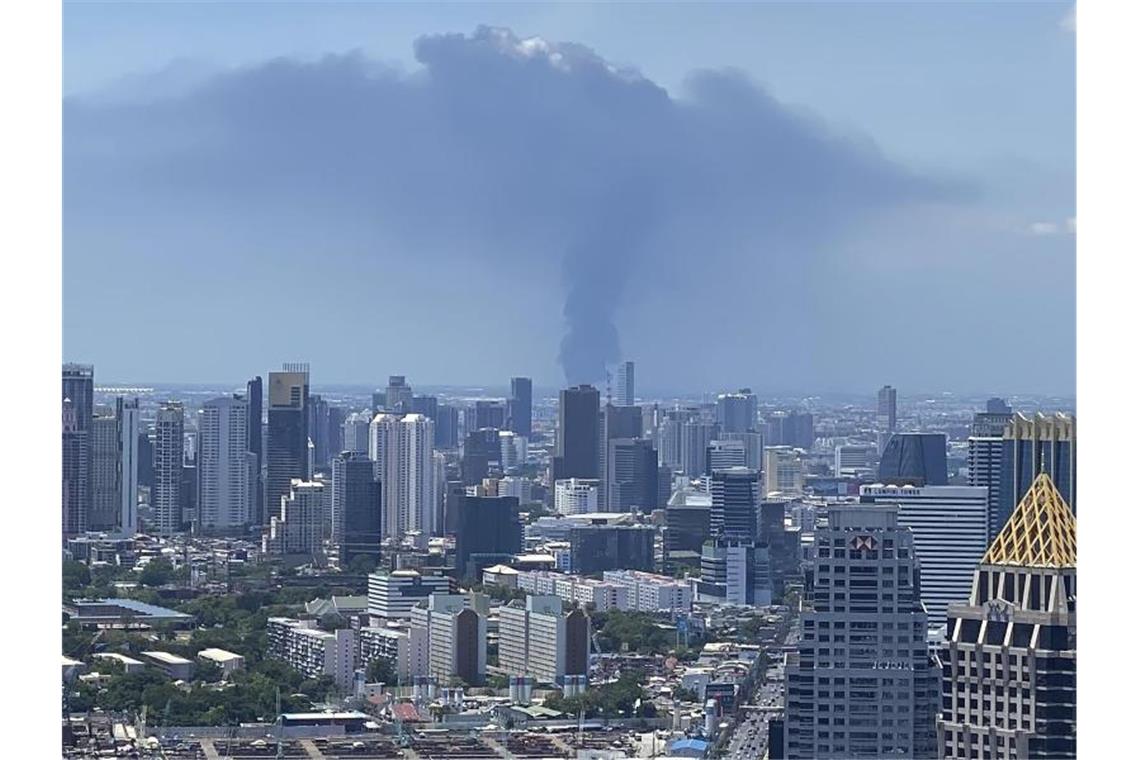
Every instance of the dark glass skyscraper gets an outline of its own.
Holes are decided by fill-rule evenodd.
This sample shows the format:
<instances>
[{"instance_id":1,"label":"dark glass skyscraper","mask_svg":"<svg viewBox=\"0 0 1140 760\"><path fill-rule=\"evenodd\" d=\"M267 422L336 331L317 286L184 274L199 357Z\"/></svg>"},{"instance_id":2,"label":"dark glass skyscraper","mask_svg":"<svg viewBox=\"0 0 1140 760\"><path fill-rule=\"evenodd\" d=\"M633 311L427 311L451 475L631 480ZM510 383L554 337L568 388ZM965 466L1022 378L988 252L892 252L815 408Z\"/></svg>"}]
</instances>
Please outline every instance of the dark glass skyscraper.
<instances>
[{"instance_id":1,"label":"dark glass skyscraper","mask_svg":"<svg viewBox=\"0 0 1140 760\"><path fill-rule=\"evenodd\" d=\"M354 452L343 452L332 460L332 537L333 551L341 567L346 568L357 556L366 556L379 561L383 521L381 491L382 485L375 476L373 461L368 458L366 454Z\"/></svg>"},{"instance_id":2,"label":"dark glass skyscraper","mask_svg":"<svg viewBox=\"0 0 1140 760\"><path fill-rule=\"evenodd\" d=\"M880 430L894 433L897 423L897 390L889 385L885 385L878 391L877 418Z\"/></svg>"},{"instance_id":3,"label":"dark glass skyscraper","mask_svg":"<svg viewBox=\"0 0 1140 760\"><path fill-rule=\"evenodd\" d=\"M63 490L65 499L64 514L64 533L75 533L86 530L88 518L92 510L92 469L91 432L94 409L94 368L90 365L67 363L62 368L63 434L63 447L65 459L65 475Z\"/></svg>"},{"instance_id":4,"label":"dark glass skyscraper","mask_svg":"<svg viewBox=\"0 0 1140 760\"><path fill-rule=\"evenodd\" d=\"M712 536L743 539L753 539L757 538L758 516L758 506L760 502L760 472L744 467L733 467L713 472L710 485L712 500L710 515L710 529Z\"/></svg>"},{"instance_id":5,"label":"dark glass skyscraper","mask_svg":"<svg viewBox=\"0 0 1140 760\"><path fill-rule=\"evenodd\" d=\"M309 374L306 365L289 370L269 373L267 449L266 454L267 467L265 490L266 503L262 505L261 524L267 524L269 515L274 514L280 509L281 497L289 495L291 479L296 478L308 481L310 476L308 465L308 418Z\"/></svg>"},{"instance_id":6,"label":"dark glass skyscraper","mask_svg":"<svg viewBox=\"0 0 1140 760\"><path fill-rule=\"evenodd\" d=\"M1076 418L1061 414L1046 415L1038 414L1031 418L1019 413L1013 416L1003 435L1001 459L1001 479L997 509L991 516L991 534L996 534L996 529L1005 524L1016 505L1027 492L1038 475L1044 472L1049 474L1055 487L1076 515Z\"/></svg>"},{"instance_id":7,"label":"dark glass skyscraper","mask_svg":"<svg viewBox=\"0 0 1140 760\"><path fill-rule=\"evenodd\" d=\"M508 401L508 426L511 431L521 436L528 437L532 434L532 380L527 377L513 377L510 381L510 397Z\"/></svg>"},{"instance_id":8,"label":"dark glass skyscraper","mask_svg":"<svg viewBox=\"0 0 1140 760\"><path fill-rule=\"evenodd\" d=\"M880 461L878 479L884 484L913 485L917 486L928 485L948 485L946 449L946 435L939 433L902 433L891 435Z\"/></svg>"},{"instance_id":9,"label":"dark glass skyscraper","mask_svg":"<svg viewBox=\"0 0 1140 760\"><path fill-rule=\"evenodd\" d=\"M755 430L758 423L757 413L758 409L756 396L746 387L735 393L720 394L717 399L717 420L721 434L734 433L742 433Z\"/></svg>"},{"instance_id":10,"label":"dark glass skyscraper","mask_svg":"<svg viewBox=\"0 0 1140 760\"><path fill-rule=\"evenodd\" d=\"M248 439L247 448L254 456L254 469L255 481L250 484L251 499L253 506L251 517L254 523L260 523L265 503L264 485L263 430L263 412L264 408L263 383L261 376L256 376L247 382L246 398L248 419L247 423Z\"/></svg>"},{"instance_id":11,"label":"dark glass skyscraper","mask_svg":"<svg viewBox=\"0 0 1140 760\"><path fill-rule=\"evenodd\" d=\"M658 507L658 454L651 441L638 438L614 438L607 442L608 451L606 472L607 478L604 485L606 491L605 510L610 511L630 511L637 509L647 513Z\"/></svg>"},{"instance_id":12,"label":"dark glass skyscraper","mask_svg":"<svg viewBox=\"0 0 1140 760\"><path fill-rule=\"evenodd\" d=\"M518 499L514 497L482 497L466 495L459 498L456 537L456 567L460 578L477 578L483 568L504 560L521 551L522 530L518 517Z\"/></svg>"},{"instance_id":13,"label":"dark glass skyscraper","mask_svg":"<svg viewBox=\"0 0 1140 760\"><path fill-rule=\"evenodd\" d=\"M434 437L435 449L456 449L459 445L459 410L453 406L439 405L436 413Z\"/></svg>"},{"instance_id":14,"label":"dark glass skyscraper","mask_svg":"<svg viewBox=\"0 0 1140 760\"><path fill-rule=\"evenodd\" d=\"M501 448L499 430L492 428L469 431L464 440L463 450L461 462L461 475L464 485L468 486L479 485L490 473L490 463L501 463Z\"/></svg>"},{"instance_id":15,"label":"dark glass skyscraper","mask_svg":"<svg viewBox=\"0 0 1140 760\"><path fill-rule=\"evenodd\" d=\"M580 385L560 391L556 445L553 467L554 480L570 478L582 478L597 479L599 475L600 418L599 413L600 395L597 389L589 385Z\"/></svg>"}]
</instances>

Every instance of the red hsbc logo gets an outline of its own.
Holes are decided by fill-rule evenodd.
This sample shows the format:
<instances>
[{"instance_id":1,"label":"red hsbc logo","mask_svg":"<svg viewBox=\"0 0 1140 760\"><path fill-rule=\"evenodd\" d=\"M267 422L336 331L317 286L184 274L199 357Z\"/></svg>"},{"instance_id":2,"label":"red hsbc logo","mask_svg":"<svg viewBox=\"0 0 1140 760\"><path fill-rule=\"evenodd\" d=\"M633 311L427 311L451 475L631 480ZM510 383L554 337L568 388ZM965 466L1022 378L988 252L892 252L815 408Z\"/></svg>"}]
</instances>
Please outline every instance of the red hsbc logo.
<instances>
[{"instance_id":1,"label":"red hsbc logo","mask_svg":"<svg viewBox=\"0 0 1140 760\"><path fill-rule=\"evenodd\" d=\"M877 540L872 536L857 536L852 538L849 545L853 551L875 550L877 546Z\"/></svg>"}]
</instances>

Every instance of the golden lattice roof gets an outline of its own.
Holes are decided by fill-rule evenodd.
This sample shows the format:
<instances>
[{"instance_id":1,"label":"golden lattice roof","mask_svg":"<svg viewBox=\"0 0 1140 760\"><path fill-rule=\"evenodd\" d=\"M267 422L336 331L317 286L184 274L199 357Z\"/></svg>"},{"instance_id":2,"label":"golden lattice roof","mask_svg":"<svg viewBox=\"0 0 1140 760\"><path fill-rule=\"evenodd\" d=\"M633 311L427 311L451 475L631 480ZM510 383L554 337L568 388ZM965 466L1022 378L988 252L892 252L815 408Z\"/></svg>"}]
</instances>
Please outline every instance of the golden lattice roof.
<instances>
[{"instance_id":1,"label":"golden lattice roof","mask_svg":"<svg viewBox=\"0 0 1140 760\"><path fill-rule=\"evenodd\" d=\"M982 564L1010 565L1024 567L1076 567L1076 518L1047 473L1042 472L1035 480L983 557Z\"/></svg>"}]
</instances>

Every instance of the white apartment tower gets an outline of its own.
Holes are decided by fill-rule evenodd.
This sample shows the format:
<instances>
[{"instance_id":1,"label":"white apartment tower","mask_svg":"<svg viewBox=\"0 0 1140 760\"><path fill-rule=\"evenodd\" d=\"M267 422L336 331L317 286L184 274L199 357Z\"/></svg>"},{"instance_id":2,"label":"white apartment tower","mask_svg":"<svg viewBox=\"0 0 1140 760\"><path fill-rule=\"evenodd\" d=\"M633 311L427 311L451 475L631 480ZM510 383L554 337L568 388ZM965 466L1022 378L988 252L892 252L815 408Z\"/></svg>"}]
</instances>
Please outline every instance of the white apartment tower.
<instances>
[{"instance_id":1,"label":"white apartment tower","mask_svg":"<svg viewBox=\"0 0 1140 760\"><path fill-rule=\"evenodd\" d=\"M595 479L572 478L555 481L555 510L558 514L571 515L593 512L597 511L600 482Z\"/></svg>"},{"instance_id":2,"label":"white apartment tower","mask_svg":"<svg viewBox=\"0 0 1140 760\"><path fill-rule=\"evenodd\" d=\"M385 516L384 537L399 537L414 529L426 535L434 535L441 526L437 525L439 497L436 479L437 467L434 451L434 423L422 414L381 414L375 415L369 429L369 456L375 463L377 476L381 482Z\"/></svg>"},{"instance_id":3,"label":"white apartment tower","mask_svg":"<svg viewBox=\"0 0 1140 760\"><path fill-rule=\"evenodd\" d=\"M134 536L138 531L138 516L137 512L139 481L139 456L140 412L137 398L129 401L120 397L116 401L116 412L120 442L120 501L118 525L119 531L126 536Z\"/></svg>"},{"instance_id":4,"label":"white apartment tower","mask_svg":"<svg viewBox=\"0 0 1140 760\"><path fill-rule=\"evenodd\" d=\"M155 532L161 535L170 535L179 530L182 522L182 501L181 496L184 447L184 407L180 402L164 402L157 411L155 425L155 437L153 457L154 483L151 496L151 505Z\"/></svg>"},{"instance_id":5,"label":"white apartment tower","mask_svg":"<svg viewBox=\"0 0 1140 760\"><path fill-rule=\"evenodd\" d=\"M199 453L197 466L199 479L197 526L202 531L232 531L250 523L253 511L251 481L256 456L248 451L248 403L240 397L229 396L211 399L203 404L198 413Z\"/></svg>"}]
</instances>

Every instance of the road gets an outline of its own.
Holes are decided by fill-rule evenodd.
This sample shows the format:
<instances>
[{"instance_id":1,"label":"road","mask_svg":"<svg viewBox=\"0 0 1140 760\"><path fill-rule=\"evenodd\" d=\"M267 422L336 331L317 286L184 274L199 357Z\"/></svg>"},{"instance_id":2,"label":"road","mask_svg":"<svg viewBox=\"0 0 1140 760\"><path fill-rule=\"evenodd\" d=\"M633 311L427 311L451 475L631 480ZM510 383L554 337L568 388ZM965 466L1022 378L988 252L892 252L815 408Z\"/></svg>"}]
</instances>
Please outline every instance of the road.
<instances>
[{"instance_id":1,"label":"road","mask_svg":"<svg viewBox=\"0 0 1140 760\"><path fill-rule=\"evenodd\" d=\"M759 760L768 756L768 719L774 714L778 715L784 704L785 675L783 662L781 658L771 664L762 679L753 698L743 710L744 715L735 726L724 756L730 760ZM798 632L794 626L785 638L785 645L795 644L798 640Z\"/></svg>"}]
</instances>

